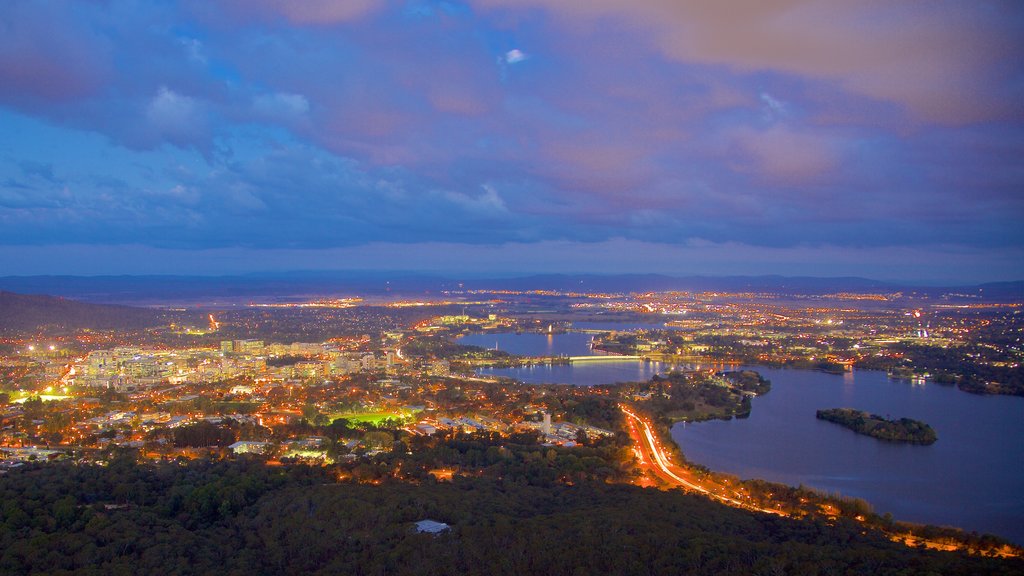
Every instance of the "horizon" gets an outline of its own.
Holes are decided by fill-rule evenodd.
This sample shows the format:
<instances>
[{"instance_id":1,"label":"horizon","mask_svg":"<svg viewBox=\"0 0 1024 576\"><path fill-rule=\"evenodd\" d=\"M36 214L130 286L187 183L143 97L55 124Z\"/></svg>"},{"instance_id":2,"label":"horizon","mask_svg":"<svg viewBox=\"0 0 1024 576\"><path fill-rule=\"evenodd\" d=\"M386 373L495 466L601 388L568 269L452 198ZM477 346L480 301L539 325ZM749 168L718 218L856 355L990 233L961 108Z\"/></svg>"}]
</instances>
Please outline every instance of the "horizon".
<instances>
[{"instance_id":1,"label":"horizon","mask_svg":"<svg viewBox=\"0 0 1024 576\"><path fill-rule=\"evenodd\" d=\"M706 275L854 276L931 284L968 284L1019 279L1024 271L1024 179L1018 165L1024 154L1024 116L1021 111L1024 11L1014 2L938 6L808 2L782 5L742 2L733 13L703 1L676 5L656 0L579 3L545 0L367 1L318 0L300 5L274 0L139 4L116 2L11 2L0 18L6 32L0 42L0 269L7 274L237 274L291 270L416 269L431 273L640 273Z\"/></svg>"},{"instance_id":2,"label":"horizon","mask_svg":"<svg viewBox=\"0 0 1024 576\"><path fill-rule=\"evenodd\" d=\"M637 245L626 244L622 253L611 258L608 253L596 249L577 256L573 263L587 262L604 264L567 269L564 260L558 259L537 266L536 251L551 253L551 245L542 244L524 249L503 250L504 259L496 259L487 247L471 247L458 258L459 265L424 265L424 259L437 258L451 263L451 247L439 248L428 245L413 246L414 254L407 258L420 266L398 267L384 257L389 250L403 252L402 247L366 246L375 257L359 266L324 266L323 262L352 261L336 253L326 257L323 250L309 258L310 265L303 267L295 265L302 258L290 250L266 250L244 255L227 251L175 251L135 246L127 248L116 246L11 247L0 245L0 270L6 272L0 278L24 278L49 276L94 277L190 276L212 278L217 277L358 274L368 275L403 274L474 279L513 279L531 276L560 275L630 276L653 275L681 278L773 277L831 279L853 278L891 284L928 287L963 286L1024 280L1024 268L1017 266L1014 257L993 273L987 262L977 263L973 255L955 250L944 253L944 273L937 272L929 260L913 250L900 249L901 260L894 263L873 261L869 252L852 257L862 263L858 266L826 267L815 261L799 260L814 252L806 249L775 252L774 257L757 259L752 255L740 264L730 263L708 266L707 249L688 254L677 252L678 266L665 261L676 247L653 251L645 257L636 253ZM740 254L719 247L715 261ZM70 260L55 265L51 251ZM523 260L534 260L532 265L517 267ZM655 265L644 265L651 261L661 261ZM268 261L278 266L265 266Z\"/></svg>"},{"instance_id":3,"label":"horizon","mask_svg":"<svg viewBox=\"0 0 1024 576\"><path fill-rule=\"evenodd\" d=\"M987 286L1007 286L1024 285L1024 278L976 283L959 283L891 280L858 276L829 276L769 274L733 275L639 273L559 272L520 273L508 271L490 273L401 269L336 269L332 270L303 270L259 271L231 274L100 274L84 275L64 274L0 275L0 290L17 293L20 286L49 286L55 289L59 286L51 283L67 280L87 283L104 283L138 288L135 282L179 280L195 280L207 282L212 286L219 282L228 284L242 280L283 282L307 289L319 283L325 283L319 290L327 289L326 283L338 283L355 293L361 290L375 291L367 282L383 282L383 286L393 281L414 282L414 288L396 286L396 290L419 290L431 282L441 283L433 289L448 290L443 283L467 284L466 289L489 289L503 282L525 289L524 282L539 281L537 288L543 288L542 283L563 280L583 283L587 280L609 283L640 283L639 291L670 291L684 288L669 287L653 289L643 285L644 281L677 282L676 286L693 283L710 285L702 289L732 289L725 286L746 282L764 289L827 290L847 289L852 292L864 290L926 290L979 288ZM75 293L75 289L60 285L58 292ZM280 297L286 295L287 288L278 286L275 290Z\"/></svg>"}]
</instances>

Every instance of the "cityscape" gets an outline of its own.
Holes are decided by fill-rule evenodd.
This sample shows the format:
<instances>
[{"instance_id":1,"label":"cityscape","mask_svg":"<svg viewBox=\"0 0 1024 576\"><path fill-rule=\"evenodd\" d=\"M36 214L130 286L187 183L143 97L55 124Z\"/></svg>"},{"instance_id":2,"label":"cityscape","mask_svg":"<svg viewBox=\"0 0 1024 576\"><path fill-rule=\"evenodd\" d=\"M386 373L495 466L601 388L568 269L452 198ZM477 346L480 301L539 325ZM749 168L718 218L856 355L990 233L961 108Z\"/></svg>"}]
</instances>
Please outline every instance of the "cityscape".
<instances>
[{"instance_id":1,"label":"cityscape","mask_svg":"<svg viewBox=\"0 0 1024 576\"><path fill-rule=\"evenodd\" d=\"M1024 5L1011 1L952 2L565 0L7 0L0 16L0 574L104 575L306 574L411 575L1024 575L1024 116Z\"/></svg>"},{"instance_id":2,"label":"cityscape","mask_svg":"<svg viewBox=\"0 0 1024 576\"><path fill-rule=\"evenodd\" d=\"M850 385L859 374L880 374L888 386L906 390L944 388L958 395L1024 397L1021 300L957 293L821 293L682 291L628 293L533 290L457 289L409 298L396 294L365 294L307 300L285 299L217 309L209 305L130 308L151 318L148 326L99 329L105 314L123 309L58 298L1 294L8 326L3 335L4 410L0 415L0 464L7 475L44 466L106 466L122 458L162 465L203 461L259 463L264 466L314 468L334 482L370 485L441 483L518 478L535 485L603 483L694 493L726 507L802 521L851 522L903 547L1008 559L1020 557L1019 532L957 528L952 513L939 522L913 521L874 508L870 500L822 489L742 477L690 460L677 433L688 423L750 419L774 385L762 372L817 374L822 386ZM903 422L876 416L884 426L858 432L891 444L914 443ZM274 335L308 336L311 341L276 341ZM621 370L650 377L620 379ZM938 441L954 442L939 425ZM123 498L101 504L121 507ZM1012 451L1004 467L1015 467Z\"/></svg>"}]
</instances>

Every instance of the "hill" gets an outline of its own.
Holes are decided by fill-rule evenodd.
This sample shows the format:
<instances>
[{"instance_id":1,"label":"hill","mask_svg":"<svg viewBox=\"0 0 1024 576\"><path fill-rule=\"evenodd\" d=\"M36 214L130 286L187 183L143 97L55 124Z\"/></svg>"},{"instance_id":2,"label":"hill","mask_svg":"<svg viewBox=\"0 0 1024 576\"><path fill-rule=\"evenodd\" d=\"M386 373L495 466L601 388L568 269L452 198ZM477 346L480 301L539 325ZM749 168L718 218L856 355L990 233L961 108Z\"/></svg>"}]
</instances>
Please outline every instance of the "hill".
<instances>
[{"instance_id":1,"label":"hill","mask_svg":"<svg viewBox=\"0 0 1024 576\"><path fill-rule=\"evenodd\" d=\"M86 303L54 296L17 294L0 290L0 333L10 333L37 330L44 330L57 332L70 331L86 328L100 330L116 329L125 330L138 329L166 324L173 321L185 319L189 314L185 313L117 305L110 305Z\"/></svg>"}]
</instances>

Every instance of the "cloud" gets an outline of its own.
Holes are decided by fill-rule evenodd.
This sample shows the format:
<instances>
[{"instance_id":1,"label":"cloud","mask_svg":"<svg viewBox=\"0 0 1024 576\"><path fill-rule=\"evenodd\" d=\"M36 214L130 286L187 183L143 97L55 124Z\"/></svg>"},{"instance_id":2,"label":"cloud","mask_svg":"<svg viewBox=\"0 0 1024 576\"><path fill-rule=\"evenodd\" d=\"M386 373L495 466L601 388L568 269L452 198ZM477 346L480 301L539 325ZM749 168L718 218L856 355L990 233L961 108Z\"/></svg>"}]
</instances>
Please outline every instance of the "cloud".
<instances>
[{"instance_id":1,"label":"cloud","mask_svg":"<svg viewBox=\"0 0 1024 576\"><path fill-rule=\"evenodd\" d=\"M294 24L309 25L330 25L357 20L381 8L387 3L383 0L303 0L299 1L287 0L218 0L220 4L236 17L247 18L255 17L270 20L277 16L282 16Z\"/></svg>"},{"instance_id":2,"label":"cloud","mask_svg":"<svg viewBox=\"0 0 1024 576\"><path fill-rule=\"evenodd\" d=\"M1024 245L1021 187L1022 123L1006 106L1020 106L1010 86L1020 73L1008 28L1024 28L1013 18L994 24L1004 4L937 4L933 15L914 4L834 3L831 17L819 4L740 1L744 20L709 2L594 0L582 2L471 0L471 7L377 2L32 3L15 0L0 21L0 128L0 178L8 207L0 210L0 243L23 245L74 239L101 244L144 242L189 249L348 247L376 243L478 244L624 241L676 246L694 238L782 249L809 244L922 246L942 242L991 247ZM24 60L46 71L18 77ZM949 27L959 9L963 29ZM18 167L27 161L41 166L34 172ZM984 30L991 38L972 42Z\"/></svg>"},{"instance_id":3,"label":"cloud","mask_svg":"<svg viewBox=\"0 0 1024 576\"><path fill-rule=\"evenodd\" d=\"M787 184L802 184L819 182L827 177L832 176L840 161L838 150L830 138L820 133L794 130L783 126L774 126L765 130L746 128L735 129L730 137L733 150L741 161L735 165L746 171L749 166L759 176L776 183Z\"/></svg>"},{"instance_id":4,"label":"cloud","mask_svg":"<svg viewBox=\"0 0 1024 576\"><path fill-rule=\"evenodd\" d=\"M37 190L24 186L13 185L9 182L0 183L0 208L7 209L20 209L56 208L61 205L60 197L48 191Z\"/></svg>"},{"instance_id":5,"label":"cloud","mask_svg":"<svg viewBox=\"0 0 1024 576\"><path fill-rule=\"evenodd\" d=\"M111 58L112 46L108 40L77 20L64 2L58 2L48 10L34 3L21 0L11 0L4 3L0 16L0 103L12 104L28 109L38 109L44 103L63 103L95 94L110 75L112 66Z\"/></svg>"},{"instance_id":6,"label":"cloud","mask_svg":"<svg viewBox=\"0 0 1024 576\"><path fill-rule=\"evenodd\" d=\"M226 207L228 212L261 212L267 210L267 205L265 201L257 196L256 192L249 186L244 183L239 182L227 187L226 192Z\"/></svg>"},{"instance_id":7,"label":"cloud","mask_svg":"<svg viewBox=\"0 0 1024 576\"><path fill-rule=\"evenodd\" d=\"M629 21L650 31L664 54L684 62L723 65L741 71L771 70L836 82L849 91L872 98L900 103L920 121L948 124L958 124L1006 118L1021 119L1022 71L1015 63L1024 58L1024 48L1018 40L1023 15L1015 1L975 4L958 2L896 3L881 0L830 2L744 0L726 3L715 0L594 0L586 2L566 2L562 0L472 0L479 8L521 8L524 4L542 6L556 14L597 19L613 17Z\"/></svg>"},{"instance_id":8,"label":"cloud","mask_svg":"<svg viewBox=\"0 0 1024 576\"><path fill-rule=\"evenodd\" d=\"M525 53L518 49L512 49L505 53L504 58L505 62L509 64L515 64L524 61L529 57Z\"/></svg>"},{"instance_id":9,"label":"cloud","mask_svg":"<svg viewBox=\"0 0 1024 576\"><path fill-rule=\"evenodd\" d=\"M177 184L166 191L164 196L186 205L197 205L201 199L201 193L194 187Z\"/></svg>"},{"instance_id":10,"label":"cloud","mask_svg":"<svg viewBox=\"0 0 1024 576\"><path fill-rule=\"evenodd\" d=\"M208 65L208 59L205 54L203 49L203 45L201 41L194 38L183 37L178 39L179 42L184 49L189 59L199 64L204 65Z\"/></svg>"},{"instance_id":11,"label":"cloud","mask_svg":"<svg viewBox=\"0 0 1024 576\"><path fill-rule=\"evenodd\" d=\"M180 94L162 85L146 107L145 116L151 128L159 135L179 145L186 145L207 133L206 116L203 105L192 97Z\"/></svg>"},{"instance_id":12,"label":"cloud","mask_svg":"<svg viewBox=\"0 0 1024 576\"><path fill-rule=\"evenodd\" d=\"M277 119L290 120L304 116L310 111L310 105L308 99L300 94L284 93L275 93L273 94L262 94L255 97L253 104L253 108L256 114L271 119Z\"/></svg>"},{"instance_id":13,"label":"cloud","mask_svg":"<svg viewBox=\"0 0 1024 576\"><path fill-rule=\"evenodd\" d=\"M787 106L782 102L766 92L762 92L759 97L763 104L763 118L767 121L773 121L781 118L787 115Z\"/></svg>"},{"instance_id":14,"label":"cloud","mask_svg":"<svg viewBox=\"0 0 1024 576\"><path fill-rule=\"evenodd\" d=\"M495 189L489 185L484 185L482 194L475 197L456 192L447 192L443 193L445 199L457 205L471 214L487 216L499 214L507 214L508 211L504 201Z\"/></svg>"}]
</instances>

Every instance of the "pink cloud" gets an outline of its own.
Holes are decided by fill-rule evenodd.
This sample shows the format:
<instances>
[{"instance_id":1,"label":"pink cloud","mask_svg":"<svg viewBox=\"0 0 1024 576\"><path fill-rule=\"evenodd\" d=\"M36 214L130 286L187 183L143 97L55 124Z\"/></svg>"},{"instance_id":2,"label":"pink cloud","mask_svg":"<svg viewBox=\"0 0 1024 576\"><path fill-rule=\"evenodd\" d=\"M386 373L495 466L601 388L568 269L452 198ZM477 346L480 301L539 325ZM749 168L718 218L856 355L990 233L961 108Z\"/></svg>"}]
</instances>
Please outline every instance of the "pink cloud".
<instances>
[{"instance_id":1,"label":"pink cloud","mask_svg":"<svg viewBox=\"0 0 1024 576\"><path fill-rule=\"evenodd\" d=\"M1013 2L963 3L954 2L896 3L881 0L837 2L811 2L804 0L742 0L738 2L657 0L473 0L481 8L521 7L525 3L544 6L554 13L571 17L604 18L612 17L648 28L664 54L682 61L724 65L746 71L773 70L833 81L855 94L903 105L919 120L943 124L958 124L1021 116L1019 81L1014 85L1022 50L1011 24L1018 6Z\"/></svg>"},{"instance_id":2,"label":"pink cloud","mask_svg":"<svg viewBox=\"0 0 1024 576\"><path fill-rule=\"evenodd\" d=\"M73 20L67 10L41 11L27 2L5 2L0 15L0 87L0 100L31 107L39 100L50 102L68 102L95 93L109 76L111 48L108 41Z\"/></svg>"},{"instance_id":3,"label":"pink cloud","mask_svg":"<svg viewBox=\"0 0 1024 576\"><path fill-rule=\"evenodd\" d=\"M655 173L648 156L650 152L642 141L628 137L616 141L600 135L587 132L544 141L541 147L539 157L543 160L532 168L542 176L558 183L569 192L577 191L613 199L620 196L624 202L632 198L622 196L648 183Z\"/></svg>"},{"instance_id":4,"label":"pink cloud","mask_svg":"<svg viewBox=\"0 0 1024 576\"><path fill-rule=\"evenodd\" d=\"M730 155L735 155L737 160L748 160L739 165L743 171L752 166L755 176L777 184L807 184L821 181L834 172L839 163L839 154L832 139L822 134L796 130L780 125L764 130L745 128L736 129L727 138L730 144Z\"/></svg>"}]
</instances>

